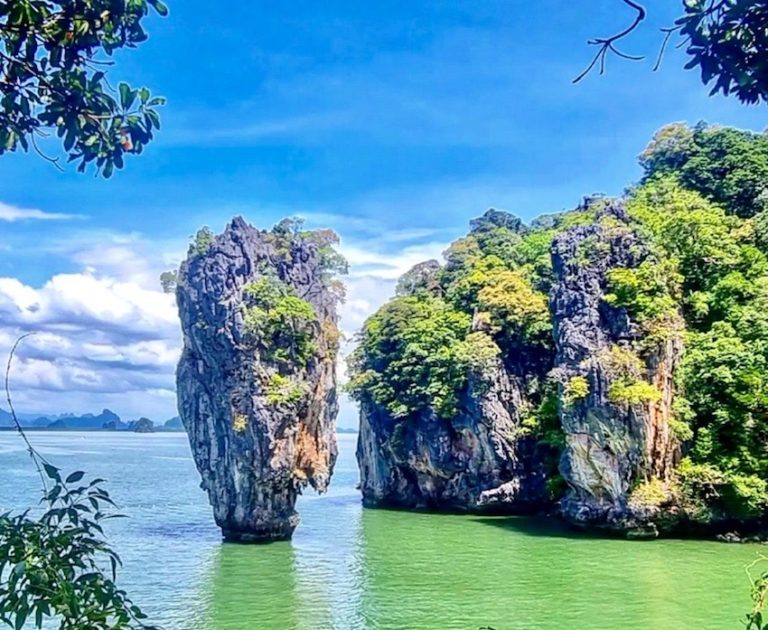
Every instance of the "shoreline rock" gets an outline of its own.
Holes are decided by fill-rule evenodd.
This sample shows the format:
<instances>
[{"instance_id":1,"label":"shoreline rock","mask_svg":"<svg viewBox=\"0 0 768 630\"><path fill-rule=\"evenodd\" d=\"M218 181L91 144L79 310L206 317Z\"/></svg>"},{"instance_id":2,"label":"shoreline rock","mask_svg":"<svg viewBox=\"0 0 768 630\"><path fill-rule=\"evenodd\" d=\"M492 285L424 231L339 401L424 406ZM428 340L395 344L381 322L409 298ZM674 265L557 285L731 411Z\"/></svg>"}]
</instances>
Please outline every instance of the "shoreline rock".
<instances>
[{"instance_id":1,"label":"shoreline rock","mask_svg":"<svg viewBox=\"0 0 768 630\"><path fill-rule=\"evenodd\" d=\"M440 418L432 409L405 419L396 419L370 400L361 400L361 422L357 450L357 458L361 475L361 488L364 506L461 512L488 512L512 514L533 513L550 504L545 483L544 450L531 439L519 436L522 385L499 361L484 377L472 376L459 404L460 411L455 418Z\"/></svg>"}]
</instances>

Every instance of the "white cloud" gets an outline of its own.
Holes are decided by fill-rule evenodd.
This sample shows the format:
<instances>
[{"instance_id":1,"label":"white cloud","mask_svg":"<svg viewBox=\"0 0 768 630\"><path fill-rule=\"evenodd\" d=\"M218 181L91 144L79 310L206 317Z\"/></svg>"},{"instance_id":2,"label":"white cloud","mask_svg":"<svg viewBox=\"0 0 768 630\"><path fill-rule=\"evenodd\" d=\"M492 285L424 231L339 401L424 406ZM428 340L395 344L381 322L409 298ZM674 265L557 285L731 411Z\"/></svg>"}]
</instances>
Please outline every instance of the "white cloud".
<instances>
[{"instance_id":1,"label":"white cloud","mask_svg":"<svg viewBox=\"0 0 768 630\"><path fill-rule=\"evenodd\" d=\"M35 335L25 340L18 353L12 373L12 384L18 408L29 413L44 413L70 411L81 413L112 405L114 410L127 417L156 414L156 419L163 420L175 414L173 372L180 350L180 336L172 297L137 285L85 273L56 275L38 289L24 285L13 279L0 278L0 317L5 324L0 339L0 356L7 356L14 339L26 331L36 331Z\"/></svg>"},{"instance_id":2,"label":"white cloud","mask_svg":"<svg viewBox=\"0 0 768 630\"><path fill-rule=\"evenodd\" d=\"M93 231L68 235L67 241L42 243L41 248L80 267L79 271L55 274L40 286L33 286L11 277L0 278L0 358L4 361L14 340L21 334L32 331L37 334L25 340L18 353L11 379L17 408L25 413L93 412L108 406L128 420L143 414L161 421L176 414L174 372L181 345L178 320L173 296L161 293L158 277L176 255L167 253L166 243L151 242L139 235ZM183 246L183 238L173 245Z\"/></svg>"},{"instance_id":3,"label":"white cloud","mask_svg":"<svg viewBox=\"0 0 768 630\"><path fill-rule=\"evenodd\" d=\"M168 331L176 327L176 316L171 297L160 292L146 289L133 282L121 282L109 277L97 276L90 272L71 274L60 274L53 277L38 290L27 286L13 278L0 278L0 312L6 325L16 326L26 330L54 331L59 332L88 327L93 334L108 330L112 333L135 339L139 335L149 338L166 338Z\"/></svg>"},{"instance_id":4,"label":"white cloud","mask_svg":"<svg viewBox=\"0 0 768 630\"><path fill-rule=\"evenodd\" d=\"M4 359L17 336L28 331L37 332L22 345L11 377L16 404L23 413L95 412L107 406L128 420L143 415L161 421L176 414L174 372L181 346L179 326L174 298L161 292L158 280L160 272L177 264L187 243L185 238L162 241L150 240L138 233L120 234L103 230L70 233L66 240L43 243L46 252L75 264L79 271L55 274L37 287L13 277L0 277L0 360ZM344 355L351 350L353 336L367 318L393 294L397 278L414 265L430 258L439 258L449 243L437 240L440 230L427 229L376 231L368 224L367 233L342 242L341 250L351 263L351 274L345 278L348 298L341 308L341 327L345 335ZM339 376L344 379L345 363L342 357ZM344 426L353 426L348 418Z\"/></svg>"},{"instance_id":5,"label":"white cloud","mask_svg":"<svg viewBox=\"0 0 768 630\"><path fill-rule=\"evenodd\" d=\"M350 277L370 276L384 280L395 280L415 265L426 260L442 258L442 252L448 247L446 242L432 242L404 247L393 252L385 252L374 250L375 242L369 241L358 244L342 244L340 250L350 263Z\"/></svg>"},{"instance_id":6,"label":"white cloud","mask_svg":"<svg viewBox=\"0 0 768 630\"><path fill-rule=\"evenodd\" d=\"M21 208L0 202L0 221L12 222L30 220L56 221L80 219L84 218L82 215L46 212L38 209L31 209Z\"/></svg>"}]
</instances>

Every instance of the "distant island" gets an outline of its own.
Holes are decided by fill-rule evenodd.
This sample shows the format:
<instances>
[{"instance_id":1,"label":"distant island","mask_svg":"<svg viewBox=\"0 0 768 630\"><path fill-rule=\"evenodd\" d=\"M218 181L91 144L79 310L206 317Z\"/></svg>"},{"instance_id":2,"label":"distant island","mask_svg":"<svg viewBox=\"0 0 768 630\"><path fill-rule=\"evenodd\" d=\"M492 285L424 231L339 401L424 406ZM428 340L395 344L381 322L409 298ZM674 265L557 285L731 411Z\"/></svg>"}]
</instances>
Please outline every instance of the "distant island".
<instances>
[{"instance_id":1,"label":"distant island","mask_svg":"<svg viewBox=\"0 0 768 630\"><path fill-rule=\"evenodd\" d=\"M69 414L45 415L17 414L21 426L26 430L91 431L115 431L145 433L162 432L183 432L184 428L179 417L175 417L158 424L145 417L126 422L122 420L120 416L108 409L104 409L98 414L87 413L82 415ZM0 430L15 430L12 414L4 409L0 409Z\"/></svg>"},{"instance_id":2,"label":"distant island","mask_svg":"<svg viewBox=\"0 0 768 630\"><path fill-rule=\"evenodd\" d=\"M147 418L143 417L127 422L123 421L119 415L108 409L104 409L98 414L87 413L82 415L68 413L60 414L44 415L17 413L20 424L26 430L64 431L125 432L146 433L169 432L185 432L181 419L177 416L158 424ZM0 408L0 431L16 430L11 414L4 409ZM356 428L344 427L337 427L336 432L340 434L354 434L358 432Z\"/></svg>"}]
</instances>

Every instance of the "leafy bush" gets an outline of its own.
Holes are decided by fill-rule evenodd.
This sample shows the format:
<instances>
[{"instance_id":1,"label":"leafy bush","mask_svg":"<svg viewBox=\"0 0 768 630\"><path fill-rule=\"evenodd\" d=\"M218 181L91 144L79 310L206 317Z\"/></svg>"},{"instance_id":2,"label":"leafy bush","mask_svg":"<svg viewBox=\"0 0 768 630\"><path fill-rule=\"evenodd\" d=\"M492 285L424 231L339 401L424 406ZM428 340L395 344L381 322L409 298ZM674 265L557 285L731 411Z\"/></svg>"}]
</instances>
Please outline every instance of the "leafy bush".
<instances>
[{"instance_id":1,"label":"leafy bush","mask_svg":"<svg viewBox=\"0 0 768 630\"><path fill-rule=\"evenodd\" d=\"M193 244L190 245L189 251L190 255L203 255L209 250L214 240L214 234L206 225L205 227L200 228L195 235Z\"/></svg>"},{"instance_id":2,"label":"leafy bush","mask_svg":"<svg viewBox=\"0 0 768 630\"><path fill-rule=\"evenodd\" d=\"M588 396L590 392L589 383L585 377L577 375L570 378L566 382L563 388L563 396L562 398L564 406L569 407L579 402Z\"/></svg>"},{"instance_id":3,"label":"leafy bush","mask_svg":"<svg viewBox=\"0 0 768 630\"><path fill-rule=\"evenodd\" d=\"M768 139L766 135L730 128L712 127L700 124L690 129L678 123L661 129L642 154L641 163L645 168L647 181L657 175L675 174L686 188L699 192L708 199L720 204L733 214L742 217L751 217L764 209L766 184L768 180Z\"/></svg>"},{"instance_id":4,"label":"leafy bush","mask_svg":"<svg viewBox=\"0 0 768 630\"><path fill-rule=\"evenodd\" d=\"M307 231L300 230L296 233L300 240L308 241L314 243L318 248L319 265L322 273L327 280L336 275L346 275L348 272L348 261L335 249L340 241L338 234L334 231L330 229L320 229ZM303 221L299 224L303 227Z\"/></svg>"},{"instance_id":5,"label":"leafy bush","mask_svg":"<svg viewBox=\"0 0 768 630\"><path fill-rule=\"evenodd\" d=\"M246 415L240 414L236 414L233 419L232 428L235 433L244 433L248 426L248 419Z\"/></svg>"},{"instance_id":6,"label":"leafy bush","mask_svg":"<svg viewBox=\"0 0 768 630\"><path fill-rule=\"evenodd\" d=\"M713 516L720 517L752 518L761 515L768 505L768 487L765 481L754 475L747 475L731 472L725 472L710 464L697 464L686 457L681 463L677 472L684 501L693 514L705 520Z\"/></svg>"},{"instance_id":7,"label":"leafy bush","mask_svg":"<svg viewBox=\"0 0 768 630\"><path fill-rule=\"evenodd\" d=\"M268 404L273 405L279 405L284 404L295 405L302 401L305 391L301 384L295 383L288 378L279 374L275 373L270 376L265 389L266 397Z\"/></svg>"},{"instance_id":8,"label":"leafy bush","mask_svg":"<svg viewBox=\"0 0 768 630\"><path fill-rule=\"evenodd\" d=\"M495 367L501 351L498 346L489 335L483 332L471 332L459 345L456 352L457 358L460 364L465 366L481 379L486 378Z\"/></svg>"},{"instance_id":9,"label":"leafy bush","mask_svg":"<svg viewBox=\"0 0 768 630\"><path fill-rule=\"evenodd\" d=\"M659 507L670 500L670 494L660 479L654 477L648 480L644 480L636 485L631 492L629 498L629 503L637 507Z\"/></svg>"},{"instance_id":10,"label":"leafy bush","mask_svg":"<svg viewBox=\"0 0 768 630\"><path fill-rule=\"evenodd\" d=\"M549 345L552 328L548 305L547 296L540 291L535 290L519 271L493 269L486 277L482 287L477 294L477 308L490 314L495 331L509 338L518 339L530 344Z\"/></svg>"},{"instance_id":11,"label":"leafy bush","mask_svg":"<svg viewBox=\"0 0 768 630\"><path fill-rule=\"evenodd\" d=\"M677 271L675 262L670 260L662 261L647 259L634 269L617 267L607 272L608 293L604 296L605 301L614 306L626 308L632 318L641 325L646 333L653 336L654 340L659 340L679 328L677 316L680 296L679 283L682 278Z\"/></svg>"},{"instance_id":12,"label":"leafy bush","mask_svg":"<svg viewBox=\"0 0 768 630\"><path fill-rule=\"evenodd\" d=\"M661 399L661 394L655 386L642 380L638 380L620 379L609 386L608 397L611 402L629 405L635 405L656 402Z\"/></svg>"},{"instance_id":13,"label":"leafy bush","mask_svg":"<svg viewBox=\"0 0 768 630\"><path fill-rule=\"evenodd\" d=\"M317 322L317 315L313 306L308 302L298 297L293 289L275 277L267 276L246 286L243 293L249 301L245 311L245 332L260 344L267 360L280 363L289 363L294 362L301 366L306 366L316 351L314 326Z\"/></svg>"},{"instance_id":14,"label":"leafy bush","mask_svg":"<svg viewBox=\"0 0 768 630\"><path fill-rule=\"evenodd\" d=\"M467 351L464 342L470 326L471 317L455 310L439 298L420 298L411 296L397 298L386 304L366 322L358 338L358 345L350 358L351 379L349 389L353 396L359 399L369 396L378 404L384 407L397 418L431 408L443 417L454 417L458 412L458 397L467 382Z\"/></svg>"}]
</instances>

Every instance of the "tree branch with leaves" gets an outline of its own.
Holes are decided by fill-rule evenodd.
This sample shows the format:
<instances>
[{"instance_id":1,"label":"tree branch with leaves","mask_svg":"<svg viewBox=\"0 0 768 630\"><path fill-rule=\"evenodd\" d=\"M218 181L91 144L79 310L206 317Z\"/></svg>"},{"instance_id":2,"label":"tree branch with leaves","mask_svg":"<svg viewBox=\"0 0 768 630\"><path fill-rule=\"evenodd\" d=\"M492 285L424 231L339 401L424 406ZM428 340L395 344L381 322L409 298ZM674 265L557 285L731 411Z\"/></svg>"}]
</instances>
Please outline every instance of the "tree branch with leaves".
<instances>
[{"instance_id":1,"label":"tree branch with leaves","mask_svg":"<svg viewBox=\"0 0 768 630\"><path fill-rule=\"evenodd\" d=\"M659 68L669 44L675 36L680 37L676 47L684 49L689 58L685 69L699 68L704 85L713 84L710 94L734 95L745 104L768 103L768 0L682 0L683 13L672 26L661 29L663 36L654 71ZM589 45L598 46L598 51L584 71L573 80L576 84L598 67L600 75L605 72L608 54L635 61L643 60L644 56L624 53L617 46L618 42L625 39L638 29L647 18L648 13L644 5L633 0L620 0L635 13L629 25L612 36L595 38L588 41Z\"/></svg>"},{"instance_id":2,"label":"tree branch with leaves","mask_svg":"<svg viewBox=\"0 0 768 630\"><path fill-rule=\"evenodd\" d=\"M146 87L136 88L121 82L115 90L108 81L107 72L113 63L110 58L116 50L136 47L148 38L143 23L151 10L164 17L169 12L162 0L0 0L0 154L31 149L60 168L59 157L50 157L40 149L39 141L53 135L60 138L69 162L78 162L78 171L84 172L90 163L95 165L96 173L108 178L117 169L123 168L126 154L140 154L160 127L160 119L157 109L166 102L163 98L153 96Z\"/></svg>"},{"instance_id":3,"label":"tree branch with leaves","mask_svg":"<svg viewBox=\"0 0 768 630\"><path fill-rule=\"evenodd\" d=\"M5 371L5 391L13 421L40 476L42 488L41 515L35 518L31 509L17 514L9 512L0 514L0 623L19 630L29 622L40 628L54 620L61 630L88 628L98 630L134 628L148 630L153 627L145 623L146 616L115 583L121 559L106 540L103 525L106 520L122 517L112 511L116 507L101 479L84 481L85 473L79 470L63 477L61 471L33 447L17 418L10 392L10 378L12 362L19 346L29 333L17 340L11 350Z\"/></svg>"}]
</instances>

